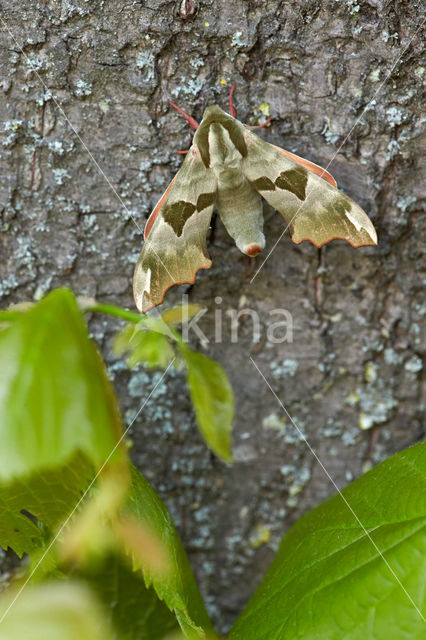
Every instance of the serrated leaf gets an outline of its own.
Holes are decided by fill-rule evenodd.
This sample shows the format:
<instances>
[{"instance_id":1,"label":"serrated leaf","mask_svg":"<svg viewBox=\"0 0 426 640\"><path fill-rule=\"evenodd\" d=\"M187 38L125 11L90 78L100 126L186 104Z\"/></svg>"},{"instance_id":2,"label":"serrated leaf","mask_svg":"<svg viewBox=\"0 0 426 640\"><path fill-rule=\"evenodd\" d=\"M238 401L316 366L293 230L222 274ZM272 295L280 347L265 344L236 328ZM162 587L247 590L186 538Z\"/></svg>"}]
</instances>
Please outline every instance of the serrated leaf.
<instances>
[{"instance_id":1,"label":"serrated leaf","mask_svg":"<svg viewBox=\"0 0 426 640\"><path fill-rule=\"evenodd\" d=\"M115 337L113 347L113 351L116 356L128 352L129 354L126 361L129 367L133 367L140 363L144 364L148 369L161 368L166 369L174 355L174 351L167 336L162 333L141 328L130 323L120 331Z\"/></svg>"},{"instance_id":2,"label":"serrated leaf","mask_svg":"<svg viewBox=\"0 0 426 640\"><path fill-rule=\"evenodd\" d=\"M171 569L170 551L164 547L163 542L149 519L136 519L126 507L131 477L127 469L115 467L90 491L90 497L80 508L61 540L60 560L67 565L83 567L87 565L103 563L105 556L111 553L130 555L135 565L145 572L155 574L159 580L167 579Z\"/></svg>"},{"instance_id":3,"label":"serrated leaf","mask_svg":"<svg viewBox=\"0 0 426 640\"><path fill-rule=\"evenodd\" d=\"M102 563L105 556L112 550L122 551L122 541L118 542L114 527L119 518L119 511L127 495L130 482L130 476L127 467L117 465L103 472L95 484L91 487L85 500L79 506L78 512L74 514L72 519L61 537L59 553L60 561L70 566L80 566L92 563Z\"/></svg>"},{"instance_id":4,"label":"serrated leaf","mask_svg":"<svg viewBox=\"0 0 426 640\"><path fill-rule=\"evenodd\" d=\"M179 627L176 617L158 597L153 588L147 588L144 583L142 575L134 572L118 556L108 556L100 569L90 571L86 570L82 575L88 582L102 602L120 640L162 640L167 633Z\"/></svg>"},{"instance_id":5,"label":"serrated leaf","mask_svg":"<svg viewBox=\"0 0 426 640\"><path fill-rule=\"evenodd\" d=\"M67 532L62 546L61 559L79 571L79 575L87 579L101 591L104 602L109 591L113 588L114 576L111 572L111 561L123 580L131 574L130 580L141 600L137 603L134 594L127 603L128 592L117 588L112 597L114 608L113 615L119 638L144 638L152 640L162 637L169 629L175 628L178 622L186 637L194 640L204 638L206 630L212 629L190 566L168 511L153 489L136 468L131 467L131 488L124 505L119 504L114 496L114 475L99 486L99 490L92 493L92 499L87 502ZM161 617L156 621L152 615L155 609ZM163 635L152 635L156 626ZM173 610L173 616L164 613L169 610ZM125 612L132 618L125 620ZM104 579L109 583L108 589L104 583Z\"/></svg>"},{"instance_id":6,"label":"serrated leaf","mask_svg":"<svg viewBox=\"0 0 426 640\"><path fill-rule=\"evenodd\" d=\"M0 333L0 365L2 373L0 380L0 477L5 480L65 462L79 449L97 466L103 463L113 450L121 433L121 423L114 394L108 380L102 360L88 336L87 329L73 294L69 290L59 289L51 293L34 307L15 320L12 325ZM117 448L112 460L117 460L123 453Z\"/></svg>"},{"instance_id":7,"label":"serrated leaf","mask_svg":"<svg viewBox=\"0 0 426 640\"><path fill-rule=\"evenodd\" d=\"M113 635L110 629L105 623L105 615L92 594L83 584L60 581L56 581L27 587L18 595L13 591L7 591L0 596L0 640L21 640L25 639L38 640L104 640L113 640Z\"/></svg>"},{"instance_id":8,"label":"serrated leaf","mask_svg":"<svg viewBox=\"0 0 426 640\"><path fill-rule=\"evenodd\" d=\"M200 431L208 445L216 455L228 462L232 460L231 450L230 452L232 428L234 416L234 396L230 382L223 368L216 362L201 353L191 351L186 347L182 352L187 366L187 381L198 424Z\"/></svg>"},{"instance_id":9,"label":"serrated leaf","mask_svg":"<svg viewBox=\"0 0 426 640\"><path fill-rule=\"evenodd\" d=\"M30 553L35 549L44 545L45 539L51 534L55 532L57 527L62 524L78 501L82 493L94 475L94 467L80 454L76 454L68 462L57 467L23 476L8 483L0 482L0 547L13 549L18 556L22 557L23 553Z\"/></svg>"},{"instance_id":10,"label":"serrated leaf","mask_svg":"<svg viewBox=\"0 0 426 640\"><path fill-rule=\"evenodd\" d=\"M137 557L133 556L134 570L142 570L147 587L152 585L159 598L174 612L187 638L203 638L206 632L212 632L212 626L207 614L190 565L168 510L148 482L136 469L132 467L132 487L128 503L129 511L139 522L148 524L151 529L162 543L168 562L169 570L166 575L158 573L149 566L142 566Z\"/></svg>"},{"instance_id":11,"label":"serrated leaf","mask_svg":"<svg viewBox=\"0 0 426 640\"><path fill-rule=\"evenodd\" d=\"M424 637L425 623L420 610L425 614L426 573L425 569L426 547L426 443L422 443L390 458L347 487L342 493L370 535L380 552L375 547L338 493L302 518L283 539L278 553L260 586L231 630L229 640L376 640L416 640Z\"/></svg>"}]
</instances>

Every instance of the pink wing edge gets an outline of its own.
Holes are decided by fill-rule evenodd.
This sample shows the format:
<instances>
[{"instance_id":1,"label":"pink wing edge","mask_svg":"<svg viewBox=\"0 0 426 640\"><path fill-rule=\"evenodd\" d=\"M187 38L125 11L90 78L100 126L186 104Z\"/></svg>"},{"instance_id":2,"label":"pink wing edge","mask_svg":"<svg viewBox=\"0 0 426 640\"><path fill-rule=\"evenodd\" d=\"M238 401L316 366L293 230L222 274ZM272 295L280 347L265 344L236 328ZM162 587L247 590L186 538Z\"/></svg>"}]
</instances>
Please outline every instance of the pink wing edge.
<instances>
[{"instance_id":1,"label":"pink wing edge","mask_svg":"<svg viewBox=\"0 0 426 640\"><path fill-rule=\"evenodd\" d=\"M145 225L144 232L144 240L146 241L148 238L153 225L164 204L167 197L176 179L177 173L163 194L151 213ZM194 284L199 270L211 268L212 261L210 259L210 264L207 266L200 267L195 271L193 279L184 281L174 282L167 287L164 291L161 300L145 309L143 313L147 312L153 308L162 304L168 290L173 286L185 284Z\"/></svg>"},{"instance_id":2,"label":"pink wing edge","mask_svg":"<svg viewBox=\"0 0 426 640\"><path fill-rule=\"evenodd\" d=\"M297 155L287 151L275 145L272 145L275 149L282 153L298 164L309 170L325 180L330 183L333 187L337 188L337 183L333 176L328 172L320 166Z\"/></svg>"}]
</instances>

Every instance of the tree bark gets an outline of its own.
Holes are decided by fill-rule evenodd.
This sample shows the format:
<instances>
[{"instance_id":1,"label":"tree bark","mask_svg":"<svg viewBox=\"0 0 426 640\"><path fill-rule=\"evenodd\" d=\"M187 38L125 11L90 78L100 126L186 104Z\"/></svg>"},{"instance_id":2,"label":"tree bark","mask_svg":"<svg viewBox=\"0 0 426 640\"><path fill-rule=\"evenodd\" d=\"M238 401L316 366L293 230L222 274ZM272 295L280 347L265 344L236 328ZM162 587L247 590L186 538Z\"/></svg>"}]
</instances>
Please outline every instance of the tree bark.
<instances>
[{"instance_id":1,"label":"tree bark","mask_svg":"<svg viewBox=\"0 0 426 640\"><path fill-rule=\"evenodd\" d=\"M219 221L209 247L214 267L199 274L188 298L208 308L199 326L210 341L202 348L226 367L237 397L233 466L226 466L210 455L198 434L182 373L171 374L160 384L131 430L134 460L172 510L210 611L224 631L240 612L272 558L281 536L296 519L336 490L303 440L305 436L339 489L379 461L419 440L423 432L421 394L423 372L425 307L422 295L424 225L421 163L424 134L420 120L424 70L421 62L420 1L303 0L299 2L234 0L67 1L28 3L5 0L2 4L1 89L0 114L3 122L0 199L2 222L0 270L2 305L39 298L54 287L69 286L78 294L132 307L131 275L142 243L141 230L149 213L182 161L175 151L189 147L192 133L183 118L168 106L170 99L199 120L207 103L227 108L228 91L233 83L239 120L254 124L268 108L273 122L258 135L277 145L329 168L340 188L361 205L372 218L379 234L379 246L357 249L336 240L319 251L308 243L292 245L281 217L265 205L266 248L249 276L249 260L239 252ZM91 325L95 340L101 345L120 395L124 416L130 422L159 376L140 370L130 372L110 355L110 340L117 327L116 321L94 318ZM268 326L280 319L275 309L285 309L292 314L294 340L273 344L267 339ZM238 342L231 342L230 310L252 309L260 316L260 330L254 335L251 314L240 314ZM164 307L180 302L185 286L168 291ZM222 341L216 343L214 322L220 314L223 322ZM265 376L285 410L257 371L250 356Z\"/></svg>"}]
</instances>

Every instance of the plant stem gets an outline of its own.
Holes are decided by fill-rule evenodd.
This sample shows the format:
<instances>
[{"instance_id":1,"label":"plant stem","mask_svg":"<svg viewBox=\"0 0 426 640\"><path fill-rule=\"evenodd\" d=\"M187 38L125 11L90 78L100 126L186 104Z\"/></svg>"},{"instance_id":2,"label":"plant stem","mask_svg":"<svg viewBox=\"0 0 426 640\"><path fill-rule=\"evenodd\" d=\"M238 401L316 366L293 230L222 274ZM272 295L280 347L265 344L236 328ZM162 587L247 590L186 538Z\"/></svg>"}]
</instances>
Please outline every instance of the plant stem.
<instances>
[{"instance_id":1,"label":"plant stem","mask_svg":"<svg viewBox=\"0 0 426 640\"><path fill-rule=\"evenodd\" d=\"M160 319L153 319L149 317L142 316L138 313L113 305L98 303L96 305L84 308L84 312L89 312L102 313L114 316L135 324L141 323L146 325L147 330L157 331L159 333L163 333L176 342L181 348L182 351L186 346L183 341L181 335L172 327ZM162 330L163 327L168 329L166 331Z\"/></svg>"},{"instance_id":2,"label":"plant stem","mask_svg":"<svg viewBox=\"0 0 426 640\"><path fill-rule=\"evenodd\" d=\"M145 318L138 313L113 305L99 303L95 305L84 309L84 312L89 312L102 313L114 316L133 323L144 322Z\"/></svg>"}]
</instances>

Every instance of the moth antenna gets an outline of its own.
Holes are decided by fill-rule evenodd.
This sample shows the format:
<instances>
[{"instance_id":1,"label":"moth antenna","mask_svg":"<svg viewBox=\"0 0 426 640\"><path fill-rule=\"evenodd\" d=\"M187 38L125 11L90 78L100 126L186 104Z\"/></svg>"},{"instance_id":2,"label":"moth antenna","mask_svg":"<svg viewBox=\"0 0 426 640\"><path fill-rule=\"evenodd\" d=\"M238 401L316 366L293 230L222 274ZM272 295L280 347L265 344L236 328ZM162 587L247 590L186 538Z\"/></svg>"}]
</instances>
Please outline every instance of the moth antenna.
<instances>
[{"instance_id":1,"label":"moth antenna","mask_svg":"<svg viewBox=\"0 0 426 640\"><path fill-rule=\"evenodd\" d=\"M272 118L270 117L263 123L258 125L252 126L247 126L247 128L253 131L264 127L268 125L270 123Z\"/></svg>"},{"instance_id":2,"label":"moth antenna","mask_svg":"<svg viewBox=\"0 0 426 640\"><path fill-rule=\"evenodd\" d=\"M199 125L197 121L192 117L190 116L180 108L172 102L170 100L169 104L179 112L180 112L187 121L192 129L197 130Z\"/></svg>"},{"instance_id":3,"label":"moth antenna","mask_svg":"<svg viewBox=\"0 0 426 640\"><path fill-rule=\"evenodd\" d=\"M237 116L237 112L235 107L233 103L233 93L235 89L236 85L235 84L231 86L231 87L229 95L229 112L232 117L236 118Z\"/></svg>"}]
</instances>

